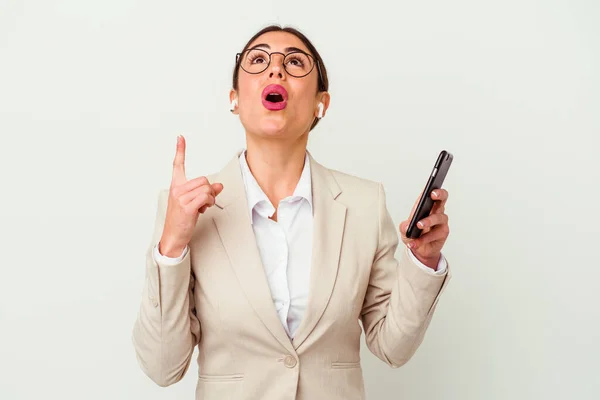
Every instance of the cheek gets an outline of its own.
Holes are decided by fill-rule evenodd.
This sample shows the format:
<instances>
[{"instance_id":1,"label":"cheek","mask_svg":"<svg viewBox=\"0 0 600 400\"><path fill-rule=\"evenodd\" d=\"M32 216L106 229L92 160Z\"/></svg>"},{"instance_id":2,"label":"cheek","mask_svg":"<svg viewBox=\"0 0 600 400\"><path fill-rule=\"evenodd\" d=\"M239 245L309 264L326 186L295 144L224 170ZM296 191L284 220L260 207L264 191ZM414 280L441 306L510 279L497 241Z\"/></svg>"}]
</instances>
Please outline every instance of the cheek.
<instances>
[{"instance_id":1,"label":"cheek","mask_svg":"<svg viewBox=\"0 0 600 400\"><path fill-rule=\"evenodd\" d=\"M294 90L295 95L293 99L294 108L296 113L304 115L309 115L313 113L314 102L315 96L314 90L306 86L302 86Z\"/></svg>"},{"instance_id":2,"label":"cheek","mask_svg":"<svg viewBox=\"0 0 600 400\"><path fill-rule=\"evenodd\" d=\"M260 82L256 79L252 79L252 77L245 76L242 78L241 76L238 82L238 95L241 103L243 102L247 107L249 102L252 102L252 99L256 99L260 94Z\"/></svg>"}]
</instances>

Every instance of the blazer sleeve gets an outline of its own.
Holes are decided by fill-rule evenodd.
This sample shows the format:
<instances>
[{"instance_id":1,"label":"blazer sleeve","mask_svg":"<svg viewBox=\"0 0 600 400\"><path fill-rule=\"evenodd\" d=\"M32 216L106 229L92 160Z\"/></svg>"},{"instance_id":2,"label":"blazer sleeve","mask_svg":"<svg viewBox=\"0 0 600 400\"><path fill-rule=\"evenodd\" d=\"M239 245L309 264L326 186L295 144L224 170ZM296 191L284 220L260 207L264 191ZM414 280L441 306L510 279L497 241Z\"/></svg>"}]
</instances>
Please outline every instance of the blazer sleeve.
<instances>
[{"instance_id":1,"label":"blazer sleeve","mask_svg":"<svg viewBox=\"0 0 600 400\"><path fill-rule=\"evenodd\" d=\"M168 190L162 190L159 194L155 225L151 243L145 255L145 280L139 312L133 328L132 339L139 365L146 375L160 386L168 386L181 380L187 371L195 347L201 339L201 331L194 302L194 294L195 278L191 270L190 250L179 263L172 265L158 263L153 256L153 250L162 236L168 199Z\"/></svg>"},{"instance_id":2,"label":"blazer sleeve","mask_svg":"<svg viewBox=\"0 0 600 400\"><path fill-rule=\"evenodd\" d=\"M397 368L404 364L413 356L424 337L439 299L450 278L450 264L444 274L434 275L423 270L409 256L407 247L403 246L399 260L395 256L399 241L399 233L387 209L383 186L379 184L378 215L379 223L377 248L361 313L361 319L365 333L367 346L372 353L392 367Z\"/></svg>"}]
</instances>

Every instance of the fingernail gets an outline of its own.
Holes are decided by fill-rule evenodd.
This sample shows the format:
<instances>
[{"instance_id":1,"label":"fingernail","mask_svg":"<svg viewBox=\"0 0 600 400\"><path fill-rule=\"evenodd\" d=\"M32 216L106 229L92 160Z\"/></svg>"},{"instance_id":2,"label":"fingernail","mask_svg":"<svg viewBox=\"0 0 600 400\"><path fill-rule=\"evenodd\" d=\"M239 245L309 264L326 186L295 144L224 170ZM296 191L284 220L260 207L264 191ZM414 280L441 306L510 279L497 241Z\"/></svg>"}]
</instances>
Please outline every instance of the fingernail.
<instances>
[{"instance_id":1,"label":"fingernail","mask_svg":"<svg viewBox=\"0 0 600 400\"><path fill-rule=\"evenodd\" d=\"M423 228L424 226L425 225L421 222L418 222L417 225L419 228Z\"/></svg>"},{"instance_id":2,"label":"fingernail","mask_svg":"<svg viewBox=\"0 0 600 400\"><path fill-rule=\"evenodd\" d=\"M408 247L412 249L414 247L414 243L413 242L409 242L407 245Z\"/></svg>"},{"instance_id":3,"label":"fingernail","mask_svg":"<svg viewBox=\"0 0 600 400\"><path fill-rule=\"evenodd\" d=\"M434 197L438 197L438 193L435 191L433 191L432 194Z\"/></svg>"}]
</instances>

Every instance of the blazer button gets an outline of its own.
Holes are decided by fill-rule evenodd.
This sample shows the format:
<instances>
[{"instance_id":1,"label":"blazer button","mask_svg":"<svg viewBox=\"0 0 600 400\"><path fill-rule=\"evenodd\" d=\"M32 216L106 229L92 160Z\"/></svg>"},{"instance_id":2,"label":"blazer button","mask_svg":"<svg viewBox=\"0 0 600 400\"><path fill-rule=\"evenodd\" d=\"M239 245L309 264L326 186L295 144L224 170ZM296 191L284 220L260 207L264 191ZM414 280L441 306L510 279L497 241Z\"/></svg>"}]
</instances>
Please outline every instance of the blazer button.
<instances>
[{"instance_id":1,"label":"blazer button","mask_svg":"<svg viewBox=\"0 0 600 400\"><path fill-rule=\"evenodd\" d=\"M292 356L291 355L287 355L284 360L284 365L289 368L291 368L295 367L297 363L296 359Z\"/></svg>"},{"instance_id":2,"label":"blazer button","mask_svg":"<svg viewBox=\"0 0 600 400\"><path fill-rule=\"evenodd\" d=\"M150 296L150 300L153 306L156 307L158 306L158 302L154 296Z\"/></svg>"}]
</instances>

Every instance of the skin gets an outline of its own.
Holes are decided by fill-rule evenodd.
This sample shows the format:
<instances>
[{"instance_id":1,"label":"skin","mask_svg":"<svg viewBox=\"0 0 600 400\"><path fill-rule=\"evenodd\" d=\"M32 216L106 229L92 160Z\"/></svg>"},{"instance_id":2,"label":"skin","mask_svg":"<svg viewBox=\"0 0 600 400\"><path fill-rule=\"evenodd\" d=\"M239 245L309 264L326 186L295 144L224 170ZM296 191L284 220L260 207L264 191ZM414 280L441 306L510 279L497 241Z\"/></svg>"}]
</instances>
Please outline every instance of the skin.
<instances>
[{"instance_id":1,"label":"skin","mask_svg":"<svg viewBox=\"0 0 600 400\"><path fill-rule=\"evenodd\" d=\"M215 198L223 189L223 185L219 183L211 183L204 176L189 180L186 178L185 165L185 154L186 144L184 136L178 136L177 141L176 153L173 163L173 170L163 231L159 244L159 252L168 257L179 257L191 239L199 214L204 213L207 208L215 204Z\"/></svg>"},{"instance_id":2,"label":"skin","mask_svg":"<svg viewBox=\"0 0 600 400\"><path fill-rule=\"evenodd\" d=\"M230 101L237 98L238 106L234 109L246 131L247 161L252 173L272 204L276 205L284 198L292 195L302 172L310 127L318 113L318 103L323 101L325 117L331 99L327 92L318 92L318 74L316 66L306 77L298 78L288 75L283 67L283 55L274 55L268 69L260 74L249 74L241 70L239 75L238 90L232 89L230 93ZM262 35L250 44L249 48L259 44L269 44L267 51L286 53L285 48L296 47L312 55L302 41L292 34L285 32L269 32ZM286 108L279 111L270 111L262 105L262 91L268 84L279 84L287 90L289 96ZM272 219L276 220L276 213Z\"/></svg>"},{"instance_id":3,"label":"skin","mask_svg":"<svg viewBox=\"0 0 600 400\"><path fill-rule=\"evenodd\" d=\"M303 169L310 127L317 116L319 101L324 105L323 116L325 116L330 103L330 93L318 91L318 73L316 67L306 77L298 78L288 75L283 67L283 55L273 55L271 63L265 71L259 74L249 74L240 69L238 87L230 91L230 101L237 99L237 105L233 111L240 119L246 134L247 162L254 177L273 205L278 205L281 200L293 194ZM185 176L185 138L179 137L177 146L164 230L159 249L162 254L172 257L179 256L191 238L198 216L215 203L215 198L223 189L222 183L211 183L204 177L188 180ZM449 234L448 219L444 209L449 193L443 189L437 189L432 195L434 206L430 215L421 221L424 225L421 237L417 239L408 239L405 235L407 227L419 199L415 203L408 219L399 224L402 240L422 263L433 269L437 268L443 246ZM257 38L248 48L264 43L270 47L265 51L286 53L285 48L296 47L310 54L308 48L295 35L285 32L268 32ZM268 84L280 84L287 90L289 96L286 108L279 111L270 111L262 105L262 91ZM277 221L277 212L270 218Z\"/></svg>"}]
</instances>

